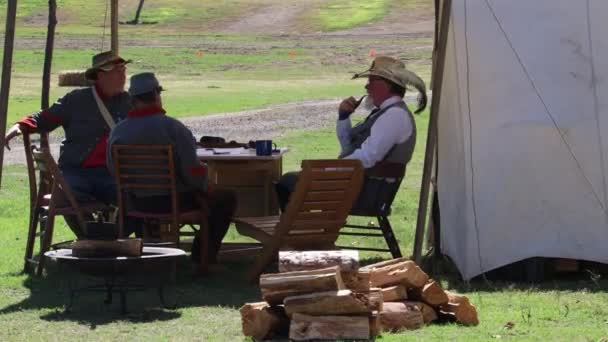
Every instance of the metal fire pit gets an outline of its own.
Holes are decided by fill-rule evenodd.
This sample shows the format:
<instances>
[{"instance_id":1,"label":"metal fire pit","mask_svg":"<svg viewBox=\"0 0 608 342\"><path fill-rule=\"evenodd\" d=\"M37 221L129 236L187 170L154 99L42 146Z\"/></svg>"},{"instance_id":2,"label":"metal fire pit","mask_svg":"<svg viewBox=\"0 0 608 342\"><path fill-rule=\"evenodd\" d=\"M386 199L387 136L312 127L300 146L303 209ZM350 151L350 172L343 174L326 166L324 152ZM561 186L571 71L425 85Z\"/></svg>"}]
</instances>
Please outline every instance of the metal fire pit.
<instances>
[{"instance_id":1,"label":"metal fire pit","mask_svg":"<svg viewBox=\"0 0 608 342\"><path fill-rule=\"evenodd\" d=\"M166 286L175 284L177 259L185 255L183 250L172 248L144 247L141 257L116 257L98 258L80 257L72 256L72 249L59 249L46 252L45 256L55 261L62 267L67 268L77 274L85 274L97 278L103 278L103 283L76 288L73 276L68 278L69 300L65 310L70 312L76 295L83 292L106 292L106 298L105 303L111 303L113 293L119 293L121 301L121 309L124 314L127 310L126 293L132 291L139 291L151 288L157 288L161 304L166 307L164 292ZM148 279L142 283L135 283L134 278L143 277ZM175 307L175 303L170 307Z\"/></svg>"}]
</instances>

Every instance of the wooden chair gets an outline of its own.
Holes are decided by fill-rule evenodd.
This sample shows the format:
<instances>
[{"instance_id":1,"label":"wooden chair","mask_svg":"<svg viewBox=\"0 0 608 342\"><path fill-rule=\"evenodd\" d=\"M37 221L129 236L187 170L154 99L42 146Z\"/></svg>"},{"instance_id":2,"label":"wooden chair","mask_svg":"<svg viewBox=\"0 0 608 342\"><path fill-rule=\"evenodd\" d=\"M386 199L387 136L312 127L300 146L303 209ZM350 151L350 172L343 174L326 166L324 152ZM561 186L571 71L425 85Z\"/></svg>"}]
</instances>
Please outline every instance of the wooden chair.
<instances>
[{"instance_id":1,"label":"wooden chair","mask_svg":"<svg viewBox=\"0 0 608 342\"><path fill-rule=\"evenodd\" d=\"M28 244L26 248L26 263L37 264L37 274L41 276L44 265L45 259L44 253L50 249L54 230L55 217L58 215L68 215L75 216L78 223L78 227L82 232L86 231L86 217L92 214L96 214L108 211L109 207L102 203L96 202L92 202L81 204L77 202L74 194L62 175L48 148L40 148L32 147L32 151L31 155L37 170L48 176L51 181L50 190L50 197L45 195L43 189L38 189L37 200L36 205L40 205L38 221L33 221L37 224L30 227L28 235ZM42 237L40 247L40 253L37 261L29 252L33 252L33 246L38 226L40 226L40 236ZM49 202L44 204L45 200Z\"/></svg>"},{"instance_id":2,"label":"wooden chair","mask_svg":"<svg viewBox=\"0 0 608 342\"><path fill-rule=\"evenodd\" d=\"M302 172L285 210L281 216L235 218L236 228L240 234L251 237L261 242L263 247L262 252L248 276L251 281L255 281L267 265L273 260L280 249L308 250L316 250L333 249L341 227L345 224L347 216L359 192L363 176L363 169L359 160L304 160L302 164Z\"/></svg>"},{"instance_id":3,"label":"wooden chair","mask_svg":"<svg viewBox=\"0 0 608 342\"><path fill-rule=\"evenodd\" d=\"M28 229L28 234L24 259L24 272L29 272L32 263L36 234L36 230L39 223L40 217L43 211L43 206L48 206L50 199L50 195L52 180L48 172L38 170L34 161L32 153L33 146L31 134L26 131L22 134L25 157L28 173L28 179L30 194L30 205ZM48 148L48 133L40 133L40 146Z\"/></svg>"},{"instance_id":4,"label":"wooden chair","mask_svg":"<svg viewBox=\"0 0 608 342\"><path fill-rule=\"evenodd\" d=\"M399 189L401 183L404 177L406 168L404 164L397 163L383 162L370 169L365 172L366 178L374 178L381 182L381 186L378 188L374 198L369 201L373 203L373 206L368 208L358 208L356 203L348 216L369 217L373 217L377 218L379 226L358 225L345 223L344 228L339 235L352 236L375 237L383 237L387 245L387 248L356 247L350 246L347 247L339 246L338 247L351 249L373 251L390 252L393 258L398 258L402 257L399 245L392 228L389 219L391 212L391 205ZM391 181L384 181L387 179Z\"/></svg>"},{"instance_id":5,"label":"wooden chair","mask_svg":"<svg viewBox=\"0 0 608 342\"><path fill-rule=\"evenodd\" d=\"M180 210L177 195L175 165L172 145L112 145L112 152L117 190L119 212L124 214L119 215L119 235L124 236L125 216L139 218L147 222L154 221L161 224L161 239L175 243L179 246L179 237L200 234L201 251L200 260L200 272L206 272L208 268L208 233L209 226L207 220L208 210ZM127 207L128 196L138 190L151 190L169 194L171 198L171 205L169 213L160 213L132 210ZM180 229L187 225L193 228L195 232L180 232ZM194 226L199 225L198 231Z\"/></svg>"}]
</instances>

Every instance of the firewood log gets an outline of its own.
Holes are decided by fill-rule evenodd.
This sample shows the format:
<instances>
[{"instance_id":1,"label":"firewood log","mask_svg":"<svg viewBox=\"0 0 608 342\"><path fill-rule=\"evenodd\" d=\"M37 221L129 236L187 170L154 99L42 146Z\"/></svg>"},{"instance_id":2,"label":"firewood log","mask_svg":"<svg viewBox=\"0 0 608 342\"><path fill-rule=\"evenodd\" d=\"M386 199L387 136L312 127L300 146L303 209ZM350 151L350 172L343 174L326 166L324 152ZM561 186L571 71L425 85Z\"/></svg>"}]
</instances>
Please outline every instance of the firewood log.
<instances>
[{"instance_id":1,"label":"firewood log","mask_svg":"<svg viewBox=\"0 0 608 342\"><path fill-rule=\"evenodd\" d=\"M341 272L342 277L344 284L346 288L355 291L370 291L370 281L371 271L357 271L355 272Z\"/></svg>"},{"instance_id":2,"label":"firewood log","mask_svg":"<svg viewBox=\"0 0 608 342\"><path fill-rule=\"evenodd\" d=\"M403 258L399 258L370 265L361 268L362 271L371 271L370 282L372 287L385 287L393 285L402 284L409 288L423 287L429 278L427 274L418 267L415 262Z\"/></svg>"},{"instance_id":3,"label":"firewood log","mask_svg":"<svg viewBox=\"0 0 608 342\"><path fill-rule=\"evenodd\" d=\"M453 316L457 322L466 325L478 325L479 323L477 312L475 306L471 304L466 296L461 295L447 291L445 291L449 299L449 302L440 306L440 313L448 315Z\"/></svg>"},{"instance_id":4,"label":"firewood log","mask_svg":"<svg viewBox=\"0 0 608 342\"><path fill-rule=\"evenodd\" d=\"M382 331L391 331L393 332L403 330L410 330L417 329L423 326L424 323L423 316L420 310L413 306L409 306L402 302L388 302L383 304L383 310L379 313Z\"/></svg>"},{"instance_id":5,"label":"firewood log","mask_svg":"<svg viewBox=\"0 0 608 342\"><path fill-rule=\"evenodd\" d=\"M374 339L373 338L380 335L382 329L379 312L377 311L373 311L369 317L370 334L370 338Z\"/></svg>"},{"instance_id":6,"label":"firewood log","mask_svg":"<svg viewBox=\"0 0 608 342\"><path fill-rule=\"evenodd\" d=\"M440 305L448 303L449 299L446 293L436 281L431 279L421 288L413 288L408 291L409 299L420 301L424 302L434 307L440 306Z\"/></svg>"},{"instance_id":7,"label":"firewood log","mask_svg":"<svg viewBox=\"0 0 608 342\"><path fill-rule=\"evenodd\" d=\"M129 257L137 257L141 256L143 248L143 241L137 238L135 239L101 240L78 240L72 243L72 255L79 257L116 257L120 256Z\"/></svg>"},{"instance_id":8,"label":"firewood log","mask_svg":"<svg viewBox=\"0 0 608 342\"><path fill-rule=\"evenodd\" d=\"M402 301L408 298L407 290L406 290L405 286L401 285L396 285L385 288L382 288L383 301L386 302Z\"/></svg>"},{"instance_id":9,"label":"firewood log","mask_svg":"<svg viewBox=\"0 0 608 342\"><path fill-rule=\"evenodd\" d=\"M369 317L365 316L311 316L298 313L294 314L290 325L289 338L297 341L315 339L329 340L342 339L369 339L370 335Z\"/></svg>"},{"instance_id":10,"label":"firewood log","mask_svg":"<svg viewBox=\"0 0 608 342\"><path fill-rule=\"evenodd\" d=\"M363 314L368 314L374 311L380 311L382 308L382 295L380 290L376 289L365 293L346 290L319 292L303 295L288 297L284 299L285 311L290 318L294 313L300 313L314 316L329 315L343 315L348 314L352 315Z\"/></svg>"},{"instance_id":11,"label":"firewood log","mask_svg":"<svg viewBox=\"0 0 608 342\"><path fill-rule=\"evenodd\" d=\"M242 324L242 331L245 336L250 336L258 340L259 340L282 336L287 336L289 328L289 320L285 314L284 308L280 306L272 307L265 302L257 302L255 303L247 303L240 308Z\"/></svg>"},{"instance_id":12,"label":"firewood log","mask_svg":"<svg viewBox=\"0 0 608 342\"><path fill-rule=\"evenodd\" d=\"M409 301L402 301L409 308L417 310L422 313L423 320L426 325L438 319L438 315L435 309L431 306L423 302Z\"/></svg>"},{"instance_id":13,"label":"firewood log","mask_svg":"<svg viewBox=\"0 0 608 342\"><path fill-rule=\"evenodd\" d=\"M281 304L286 297L324 291L333 291L345 289L338 266L328 268L309 271L302 271L272 274L263 274L260 278L260 287L263 299L271 305L276 305Z\"/></svg>"},{"instance_id":14,"label":"firewood log","mask_svg":"<svg viewBox=\"0 0 608 342\"><path fill-rule=\"evenodd\" d=\"M336 266L340 266L341 271L346 272L355 272L359 267L359 255L357 251L341 250L335 250L331 251L279 251L279 272L286 272L311 270Z\"/></svg>"}]
</instances>

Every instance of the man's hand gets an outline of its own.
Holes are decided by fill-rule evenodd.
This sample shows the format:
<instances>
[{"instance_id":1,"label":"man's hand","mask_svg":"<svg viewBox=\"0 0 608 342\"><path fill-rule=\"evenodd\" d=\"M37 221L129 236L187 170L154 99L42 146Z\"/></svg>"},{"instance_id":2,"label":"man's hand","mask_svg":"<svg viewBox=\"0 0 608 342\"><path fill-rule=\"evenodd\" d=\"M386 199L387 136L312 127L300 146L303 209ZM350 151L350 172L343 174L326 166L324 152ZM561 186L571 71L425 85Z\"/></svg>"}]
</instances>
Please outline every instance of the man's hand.
<instances>
[{"instance_id":1,"label":"man's hand","mask_svg":"<svg viewBox=\"0 0 608 342\"><path fill-rule=\"evenodd\" d=\"M358 100L351 96L351 97L345 99L340 103L338 111L339 111L339 120L343 120L349 117L355 110L359 104Z\"/></svg>"},{"instance_id":2,"label":"man's hand","mask_svg":"<svg viewBox=\"0 0 608 342\"><path fill-rule=\"evenodd\" d=\"M9 144L10 140L17 136L21 134L21 129L19 124L15 124L9 129L5 136L5 148L6 146L7 150L10 150L10 148Z\"/></svg>"}]
</instances>

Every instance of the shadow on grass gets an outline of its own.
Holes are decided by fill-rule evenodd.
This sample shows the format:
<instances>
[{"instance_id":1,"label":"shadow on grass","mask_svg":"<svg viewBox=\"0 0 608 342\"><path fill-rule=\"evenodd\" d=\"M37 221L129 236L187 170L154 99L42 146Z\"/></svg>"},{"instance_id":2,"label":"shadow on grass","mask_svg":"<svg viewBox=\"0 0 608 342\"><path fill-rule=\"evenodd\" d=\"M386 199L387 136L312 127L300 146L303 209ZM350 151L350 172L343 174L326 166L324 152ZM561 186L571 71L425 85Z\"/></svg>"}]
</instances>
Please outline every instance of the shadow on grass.
<instances>
[{"instance_id":1,"label":"shadow on grass","mask_svg":"<svg viewBox=\"0 0 608 342\"><path fill-rule=\"evenodd\" d=\"M608 274L605 269L605 265L594 263L582 262L579 272L565 273L557 273L552 268L552 264L549 259L537 258L528 259L487 273L476 277L468 281L464 281L452 261L447 257L437 257L429 256L423 260L422 267L433 278L447 284L448 288L464 293L471 292L501 292L507 290L534 291L538 292L559 291L584 291L593 293L598 292L608 292Z\"/></svg>"},{"instance_id":2,"label":"shadow on grass","mask_svg":"<svg viewBox=\"0 0 608 342\"><path fill-rule=\"evenodd\" d=\"M98 326L120 321L136 323L144 323L173 320L182 317L182 309L193 307L217 307L238 308L246 302L259 301L260 296L258 287L245 281L243 275L250 263L226 263L225 269L202 276L195 273L188 260L181 260L178 265L178 272L175 286L167 288L165 292L168 303L176 303L176 310L166 309L162 306L155 286L140 292L127 292L127 312L122 314L119 295L114 295L112 303L108 304L104 303L106 296L105 292L93 293L82 293L75 297L72 308L69 312L65 308L69 301L67 281L70 277L80 277L79 286L97 284L104 282L99 278L79 275L73 271L51 266L43 277L30 275L23 281L23 286L31 291L29 297L0 309L0 316L25 310L39 310L43 312L39 318L49 321L74 321L94 329Z\"/></svg>"}]
</instances>

